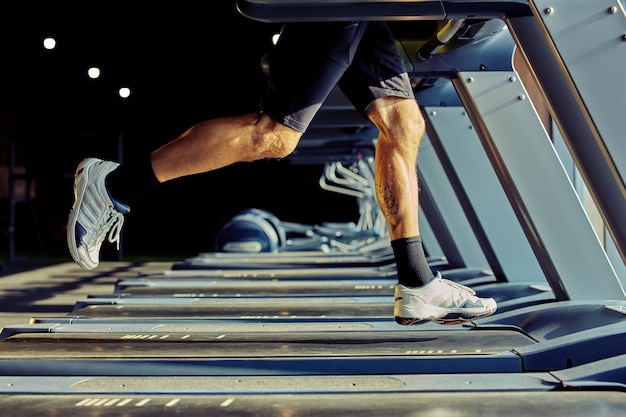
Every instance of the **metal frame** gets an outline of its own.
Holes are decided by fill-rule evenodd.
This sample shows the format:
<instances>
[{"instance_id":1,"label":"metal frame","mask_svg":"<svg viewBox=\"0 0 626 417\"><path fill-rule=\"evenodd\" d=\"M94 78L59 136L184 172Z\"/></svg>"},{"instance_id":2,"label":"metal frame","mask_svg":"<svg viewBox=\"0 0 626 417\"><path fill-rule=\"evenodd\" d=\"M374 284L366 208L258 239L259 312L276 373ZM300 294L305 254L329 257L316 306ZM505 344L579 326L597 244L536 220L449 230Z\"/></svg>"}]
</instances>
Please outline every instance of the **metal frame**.
<instances>
[{"instance_id":1,"label":"metal frame","mask_svg":"<svg viewBox=\"0 0 626 417\"><path fill-rule=\"evenodd\" d=\"M626 88L622 82L611 82L623 78L622 70L626 65L626 21L623 8L616 0L602 0L590 2L583 0L537 0L529 2L535 17L520 17L507 20L513 35L537 77L566 143L605 220L623 261L626 261L626 222L622 221L626 209L626 187L624 183L626 172L626 146L623 140L623 133L626 129L626 120L622 114L625 106Z\"/></svg>"}]
</instances>

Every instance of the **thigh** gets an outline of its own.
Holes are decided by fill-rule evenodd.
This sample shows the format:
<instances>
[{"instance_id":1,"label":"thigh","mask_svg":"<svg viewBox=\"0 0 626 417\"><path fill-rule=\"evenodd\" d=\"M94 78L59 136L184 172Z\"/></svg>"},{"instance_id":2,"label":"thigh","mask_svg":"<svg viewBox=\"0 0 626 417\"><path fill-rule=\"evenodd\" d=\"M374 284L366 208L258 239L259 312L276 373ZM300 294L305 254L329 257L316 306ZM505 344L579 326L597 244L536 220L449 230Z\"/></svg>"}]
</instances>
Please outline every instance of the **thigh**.
<instances>
[{"instance_id":1,"label":"thigh","mask_svg":"<svg viewBox=\"0 0 626 417\"><path fill-rule=\"evenodd\" d=\"M325 23L302 23L285 25L279 41L271 54L267 84L264 91L261 110L281 123L298 131L304 132L328 95L350 66L358 49L359 43L368 25L368 22L327 22Z\"/></svg>"},{"instance_id":2,"label":"thigh","mask_svg":"<svg viewBox=\"0 0 626 417\"><path fill-rule=\"evenodd\" d=\"M406 67L403 59L399 53L392 33L384 22L371 22L362 37L361 41L350 66L339 81L339 86L358 111L364 115L369 105L377 98L392 96L407 98L414 98L410 81L406 72Z\"/></svg>"}]
</instances>

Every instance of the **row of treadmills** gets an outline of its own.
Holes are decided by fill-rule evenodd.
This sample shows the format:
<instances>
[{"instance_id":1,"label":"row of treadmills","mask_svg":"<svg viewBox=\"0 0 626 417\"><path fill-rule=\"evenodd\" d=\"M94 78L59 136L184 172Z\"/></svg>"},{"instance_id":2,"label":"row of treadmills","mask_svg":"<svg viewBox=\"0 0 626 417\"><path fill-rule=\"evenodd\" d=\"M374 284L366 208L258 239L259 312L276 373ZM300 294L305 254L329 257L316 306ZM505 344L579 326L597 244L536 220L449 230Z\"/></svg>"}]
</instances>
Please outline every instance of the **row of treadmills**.
<instances>
[{"instance_id":1,"label":"row of treadmills","mask_svg":"<svg viewBox=\"0 0 626 417\"><path fill-rule=\"evenodd\" d=\"M392 318L395 267L385 238L352 252L294 251L267 253L203 253L173 264L171 269L145 271L118 279L110 294L96 294L76 302L73 310L63 317L33 319L30 324L6 326L0 335L0 402L27 415L241 415L501 415L508 410L524 417L551 410L558 415L621 415L625 410L624 301L557 302L549 286L541 283L498 283L490 271L467 268L449 270L444 259L434 260L432 268L441 270L446 277L474 288L479 294L496 298L500 308L494 316L463 325L446 326L435 324L399 327Z\"/></svg>"},{"instance_id":2,"label":"row of treadmills","mask_svg":"<svg viewBox=\"0 0 626 417\"><path fill-rule=\"evenodd\" d=\"M543 38L532 30L550 6L549 18L560 18L559 11L581 11L575 16L565 13L564 21L543 23L558 45L576 34L562 28L581 13L597 17L596 28L624 27L623 19L614 21L609 7L620 4L610 0L498 1L339 1L239 0L237 4L242 14L261 21L384 17L389 20L471 18L458 48L443 48L423 68L412 57L423 40L402 43L417 75L431 74L426 87L416 91L430 125L419 166L422 189L420 220L431 266L447 278L473 288L481 296L496 298L499 309L493 316L462 325L398 326L392 317L395 264L387 236L367 201L367 185L350 186L355 198L363 198L359 219L353 225L325 224L320 227L282 223L281 242L271 247L239 242L237 228L227 236L236 244L218 247L241 249L200 253L161 270L149 270L118 278L110 293L92 295L78 301L66 316L33 319L30 323L5 327L0 334L0 407L6 415L51 416L91 415L96 416L374 416L626 416L626 298L620 282L620 227L609 214L604 217L615 247L598 256L587 220L579 218L581 203L570 204L571 186L561 162L553 163L556 150L534 134L537 115L520 91L511 57L517 46L530 55ZM323 111L292 158L300 163L329 159L347 180L350 168L375 143L366 126L358 126L352 131ZM621 202L594 192L594 179L588 184L600 208ZM606 140L603 150L621 168L618 146ZM449 66L462 61L472 65L477 59L489 64L480 71ZM483 49L503 47L505 57L482 60ZM560 67L579 65L564 49ZM588 161L577 158L583 176L587 175ZM563 123L564 140L577 148ZM603 59L602 48L596 48L596 67ZM484 161L470 157L480 147ZM347 109L333 102L328 111ZM341 240L349 228L352 239ZM298 231L297 244L289 234ZM561 109L552 105L556 119ZM626 87L612 86L623 93Z\"/></svg>"}]
</instances>

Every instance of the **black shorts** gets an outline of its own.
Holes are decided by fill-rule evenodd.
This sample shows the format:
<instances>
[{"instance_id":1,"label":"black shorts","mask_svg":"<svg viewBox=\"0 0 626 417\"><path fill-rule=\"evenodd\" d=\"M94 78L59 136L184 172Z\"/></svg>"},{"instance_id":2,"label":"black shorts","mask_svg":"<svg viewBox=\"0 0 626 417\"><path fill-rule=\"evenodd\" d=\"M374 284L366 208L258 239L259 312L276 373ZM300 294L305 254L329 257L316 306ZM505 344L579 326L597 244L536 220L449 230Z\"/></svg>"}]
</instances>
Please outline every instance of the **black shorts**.
<instances>
[{"instance_id":1,"label":"black shorts","mask_svg":"<svg viewBox=\"0 0 626 417\"><path fill-rule=\"evenodd\" d=\"M324 22L288 24L284 26L278 43L270 54L268 81L261 101L261 111L287 126L303 133L333 88L337 85L360 113L364 115L373 100L385 96L414 97L403 59L398 52L395 41L387 25L382 22Z\"/></svg>"}]
</instances>

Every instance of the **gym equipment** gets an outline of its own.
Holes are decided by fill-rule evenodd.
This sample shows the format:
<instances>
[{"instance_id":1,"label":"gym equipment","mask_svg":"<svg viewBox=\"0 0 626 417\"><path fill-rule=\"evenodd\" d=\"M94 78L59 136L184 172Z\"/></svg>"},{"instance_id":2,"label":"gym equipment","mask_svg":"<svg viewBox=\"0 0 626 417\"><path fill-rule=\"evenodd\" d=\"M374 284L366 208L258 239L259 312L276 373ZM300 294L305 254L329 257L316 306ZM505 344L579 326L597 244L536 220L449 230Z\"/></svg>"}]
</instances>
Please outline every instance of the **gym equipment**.
<instances>
[{"instance_id":1,"label":"gym equipment","mask_svg":"<svg viewBox=\"0 0 626 417\"><path fill-rule=\"evenodd\" d=\"M280 221L268 211L257 209L249 209L238 213L224 225L220 229L216 235L214 246L216 251L225 252L250 253L273 252L278 252L285 245L286 237L284 229L280 225Z\"/></svg>"},{"instance_id":2,"label":"gym equipment","mask_svg":"<svg viewBox=\"0 0 626 417\"><path fill-rule=\"evenodd\" d=\"M215 241L214 250L218 252L251 253L299 251L320 251L326 253L332 251L351 252L380 238L388 238L388 233L385 221L376 201L374 190L373 143L370 142L369 147L362 146L354 150L354 160L349 164L339 161L327 162L319 180L320 187L324 190L355 197L359 208L359 217L357 222L326 222L320 225L311 225L293 222L283 222L267 210L256 208L245 209L239 212L219 229Z\"/></svg>"},{"instance_id":3,"label":"gym equipment","mask_svg":"<svg viewBox=\"0 0 626 417\"><path fill-rule=\"evenodd\" d=\"M239 211L235 216L244 215L251 215L259 217L269 223L275 231L278 239L278 246L279 248L284 246L287 239L285 230L283 225L279 218L269 211L264 209L254 208L250 208Z\"/></svg>"}]
</instances>

